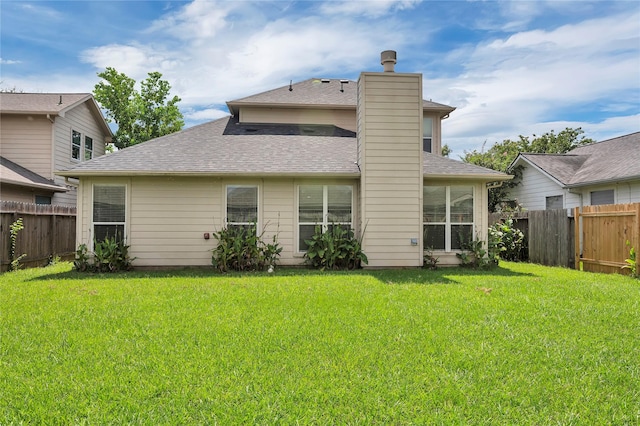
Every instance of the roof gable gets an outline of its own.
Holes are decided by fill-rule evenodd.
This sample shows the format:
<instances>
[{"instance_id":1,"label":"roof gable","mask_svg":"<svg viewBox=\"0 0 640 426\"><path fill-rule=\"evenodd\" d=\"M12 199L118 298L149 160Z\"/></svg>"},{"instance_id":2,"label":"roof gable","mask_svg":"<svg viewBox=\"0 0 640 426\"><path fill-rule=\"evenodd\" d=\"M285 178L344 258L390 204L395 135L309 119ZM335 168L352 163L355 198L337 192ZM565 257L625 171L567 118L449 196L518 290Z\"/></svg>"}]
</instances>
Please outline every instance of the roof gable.
<instances>
[{"instance_id":1,"label":"roof gable","mask_svg":"<svg viewBox=\"0 0 640 426\"><path fill-rule=\"evenodd\" d=\"M352 80L312 78L301 82L295 83L240 99L227 102L228 107L232 115L236 115L242 106L291 107L346 109L355 109L357 102L357 82ZM455 110L454 107L430 101L423 100L423 109L438 112L443 116Z\"/></svg>"},{"instance_id":2,"label":"roof gable","mask_svg":"<svg viewBox=\"0 0 640 426\"><path fill-rule=\"evenodd\" d=\"M66 112L84 103L86 103L95 119L98 124L107 135L112 136L111 130L106 122L102 113L92 94L88 93L18 93L4 92L0 94L0 112L8 114L36 114L57 116L58 115L64 117Z\"/></svg>"},{"instance_id":3,"label":"roof gable","mask_svg":"<svg viewBox=\"0 0 640 426\"><path fill-rule=\"evenodd\" d=\"M1 156L0 157L0 182L20 186L34 188L38 188L56 192L66 192L67 189L56 184L52 181Z\"/></svg>"},{"instance_id":4,"label":"roof gable","mask_svg":"<svg viewBox=\"0 0 640 426\"><path fill-rule=\"evenodd\" d=\"M560 185L566 187L575 187L615 181L640 180L640 131L631 134L579 147L565 154L535 154L521 153L508 168L511 170L523 161L527 162L554 180Z\"/></svg>"}]
</instances>

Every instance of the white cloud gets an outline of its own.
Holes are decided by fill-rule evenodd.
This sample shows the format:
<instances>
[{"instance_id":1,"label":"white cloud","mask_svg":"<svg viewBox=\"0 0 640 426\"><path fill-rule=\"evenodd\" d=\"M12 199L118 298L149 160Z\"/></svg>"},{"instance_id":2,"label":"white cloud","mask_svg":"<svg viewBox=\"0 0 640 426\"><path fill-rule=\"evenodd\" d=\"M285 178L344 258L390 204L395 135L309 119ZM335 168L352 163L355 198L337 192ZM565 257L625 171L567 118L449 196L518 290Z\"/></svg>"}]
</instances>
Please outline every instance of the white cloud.
<instances>
[{"instance_id":1,"label":"white cloud","mask_svg":"<svg viewBox=\"0 0 640 426\"><path fill-rule=\"evenodd\" d=\"M345 1L330 1L322 3L321 7L321 11L329 15L361 15L375 17L379 17L388 13L394 10L399 10L410 9L422 1L420 0L347 0Z\"/></svg>"},{"instance_id":2,"label":"white cloud","mask_svg":"<svg viewBox=\"0 0 640 426\"><path fill-rule=\"evenodd\" d=\"M199 122L218 119L229 115L229 112L227 111L212 108L196 110L190 108L183 111L183 115L186 122Z\"/></svg>"},{"instance_id":3,"label":"white cloud","mask_svg":"<svg viewBox=\"0 0 640 426\"><path fill-rule=\"evenodd\" d=\"M0 64L5 65L9 65L20 64L21 62L22 61L16 60L10 60L8 59L0 58Z\"/></svg>"}]
</instances>

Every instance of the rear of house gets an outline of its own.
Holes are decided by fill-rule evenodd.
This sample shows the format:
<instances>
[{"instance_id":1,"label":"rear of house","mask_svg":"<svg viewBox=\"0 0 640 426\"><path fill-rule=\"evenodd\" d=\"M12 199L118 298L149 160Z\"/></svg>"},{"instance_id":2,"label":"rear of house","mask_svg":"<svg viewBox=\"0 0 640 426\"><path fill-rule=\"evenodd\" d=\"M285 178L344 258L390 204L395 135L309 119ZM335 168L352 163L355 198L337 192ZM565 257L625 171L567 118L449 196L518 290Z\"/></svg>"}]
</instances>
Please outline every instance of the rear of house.
<instances>
[{"instance_id":1,"label":"rear of house","mask_svg":"<svg viewBox=\"0 0 640 426\"><path fill-rule=\"evenodd\" d=\"M462 243L471 239L487 240L487 183L509 179L508 175L441 157L441 123L455 108L423 100L421 74L394 73L395 52L386 51L381 59L388 71L361 74L358 82L329 79L312 79L227 103L232 115L137 145L60 172L63 176L79 178L77 242L92 247L92 242L117 233L124 236L138 267L187 266L211 265L211 250L217 244L210 234L227 226L246 226L254 222L267 241L275 235L283 248L280 263L286 265L303 264L307 240L319 224L324 230L332 226L350 227L363 238L363 248L369 259L369 267L414 267L422 265L425 247L441 258L440 264L455 264Z\"/></svg>"}]
</instances>

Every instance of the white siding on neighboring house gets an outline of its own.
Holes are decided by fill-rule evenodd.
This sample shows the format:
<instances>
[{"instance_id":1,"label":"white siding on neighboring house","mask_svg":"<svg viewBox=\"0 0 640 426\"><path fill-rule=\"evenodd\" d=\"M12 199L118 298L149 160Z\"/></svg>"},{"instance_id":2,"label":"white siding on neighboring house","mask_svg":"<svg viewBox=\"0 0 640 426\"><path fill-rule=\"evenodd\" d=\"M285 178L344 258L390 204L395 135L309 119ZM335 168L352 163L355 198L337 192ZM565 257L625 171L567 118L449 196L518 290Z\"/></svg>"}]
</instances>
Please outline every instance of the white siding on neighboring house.
<instances>
[{"instance_id":1,"label":"white siding on neighboring house","mask_svg":"<svg viewBox=\"0 0 640 426\"><path fill-rule=\"evenodd\" d=\"M44 115L17 115L3 114L1 118L0 139L2 143L0 154L9 160L48 179L54 179L51 159L52 155L52 124Z\"/></svg>"},{"instance_id":2,"label":"white siding on neighboring house","mask_svg":"<svg viewBox=\"0 0 640 426\"><path fill-rule=\"evenodd\" d=\"M421 74L371 73L362 73L358 83L359 96L358 115L358 137L361 173L361 215L362 227L366 229L363 241L363 248L368 257L370 267L399 267L420 266L422 262L422 185L423 178L422 155L423 120Z\"/></svg>"},{"instance_id":3,"label":"white siding on neighboring house","mask_svg":"<svg viewBox=\"0 0 640 426\"><path fill-rule=\"evenodd\" d=\"M572 208L580 204L579 195L571 193L564 189L557 183L530 165L523 166L521 183L509 191L509 198L518 202L526 210L533 211L546 209L546 198L554 196L563 196L563 208ZM526 181L526 188L522 183Z\"/></svg>"},{"instance_id":4,"label":"white siding on neighboring house","mask_svg":"<svg viewBox=\"0 0 640 426\"><path fill-rule=\"evenodd\" d=\"M240 110L239 121L247 123L269 123L292 124L315 124L334 125L352 131L356 131L356 114L355 109L330 109L308 108L271 108L249 107L242 107Z\"/></svg>"}]
</instances>

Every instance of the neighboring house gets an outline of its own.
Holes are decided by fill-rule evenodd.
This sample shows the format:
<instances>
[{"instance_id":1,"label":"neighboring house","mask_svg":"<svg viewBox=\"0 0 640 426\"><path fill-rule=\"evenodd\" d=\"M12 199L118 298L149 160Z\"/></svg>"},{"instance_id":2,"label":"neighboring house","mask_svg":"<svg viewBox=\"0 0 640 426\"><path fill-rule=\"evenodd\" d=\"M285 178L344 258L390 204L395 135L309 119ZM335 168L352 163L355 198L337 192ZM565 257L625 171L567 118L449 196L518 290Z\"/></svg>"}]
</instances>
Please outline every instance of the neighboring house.
<instances>
[{"instance_id":1,"label":"neighboring house","mask_svg":"<svg viewBox=\"0 0 640 426\"><path fill-rule=\"evenodd\" d=\"M587 205L620 204L640 202L640 131L631 134L579 147L564 154L519 154L509 167L508 172L513 171L517 167L521 167L522 175L519 184L509 191L510 197L527 210L568 209Z\"/></svg>"},{"instance_id":2,"label":"neighboring house","mask_svg":"<svg viewBox=\"0 0 640 426\"><path fill-rule=\"evenodd\" d=\"M83 93L0 93L0 200L42 204L50 204L76 206L77 180L63 178L54 174L55 170L68 168L104 154L106 145L110 140L112 134L91 94Z\"/></svg>"},{"instance_id":3,"label":"neighboring house","mask_svg":"<svg viewBox=\"0 0 640 426\"><path fill-rule=\"evenodd\" d=\"M415 267L423 264L423 247L430 247L443 265L459 263L455 255L464 239L486 238L488 225L487 184L508 179L508 175L440 156L442 122L455 108L422 99L422 74L392 73L396 52L382 52L386 72L363 72L358 80L312 79L227 103L232 115L143 143L58 173L80 179L77 230L77 242L89 245L108 234L123 233L137 267L209 265L216 241L208 236L226 226L246 226L255 222L267 242L275 235L283 248L280 264L302 265L306 244L316 225L350 227L363 238L363 248L369 259L368 267Z\"/></svg>"}]
</instances>

